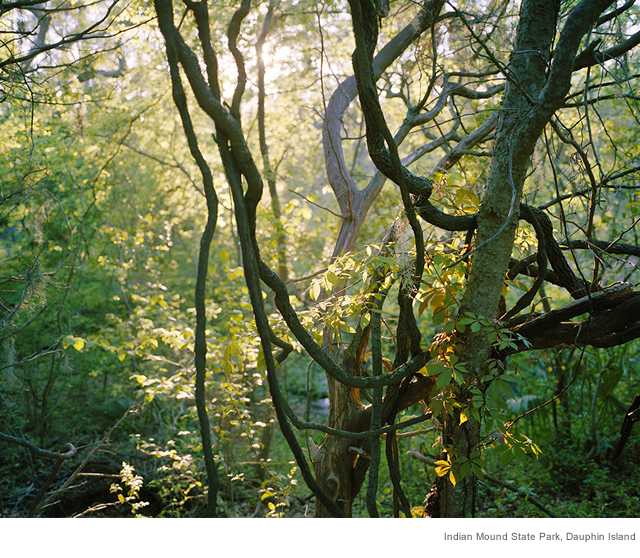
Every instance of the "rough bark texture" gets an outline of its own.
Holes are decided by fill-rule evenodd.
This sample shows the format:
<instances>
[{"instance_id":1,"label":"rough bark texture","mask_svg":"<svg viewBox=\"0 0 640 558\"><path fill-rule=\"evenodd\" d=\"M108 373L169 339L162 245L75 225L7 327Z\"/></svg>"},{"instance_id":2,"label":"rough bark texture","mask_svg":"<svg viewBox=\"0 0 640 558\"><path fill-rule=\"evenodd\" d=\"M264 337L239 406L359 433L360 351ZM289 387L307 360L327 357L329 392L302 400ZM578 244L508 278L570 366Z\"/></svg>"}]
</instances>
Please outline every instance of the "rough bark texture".
<instances>
[{"instance_id":1,"label":"rough bark texture","mask_svg":"<svg viewBox=\"0 0 640 558\"><path fill-rule=\"evenodd\" d=\"M359 446L362 442L355 442L349 438L327 435L313 461L315 474L322 488L338 505L346 517L352 517L352 473L357 454L348 449L353 446ZM360 400L359 390L345 385L328 376L328 382L330 405L328 425L334 429L355 432L360 432L369 428L370 422L370 414L364 411L364 407ZM343 370L354 370L357 362L349 352L345 351L342 356L341 363ZM316 506L316 517L329 517L330 513L319 501Z\"/></svg>"},{"instance_id":2,"label":"rough bark texture","mask_svg":"<svg viewBox=\"0 0 640 558\"><path fill-rule=\"evenodd\" d=\"M566 21L553 58L553 64L548 72L560 4L557 0L525 0L521 7L514 48L506 72L509 81L502 104L488 181L478 218L476 249L472 257L468 283L461 305L461 312L470 312L493 319L497 318L501 293L513 246L526 170L535 145L545 126L568 92L574 59L583 34L611 2L585 1L576 6ZM437 480L437 514L441 517L471 517L474 512L475 479L471 474L454 486L444 476ZM491 349L486 331L474 334L468 333L459 340L457 352L460 360L468 363L469 374L465 379L465 386L476 385L485 372ZM458 411L444 423L444 445L453 456L469 456L478 446L478 424L473 418L461 425ZM465 404L463 389L460 396Z\"/></svg>"}]
</instances>

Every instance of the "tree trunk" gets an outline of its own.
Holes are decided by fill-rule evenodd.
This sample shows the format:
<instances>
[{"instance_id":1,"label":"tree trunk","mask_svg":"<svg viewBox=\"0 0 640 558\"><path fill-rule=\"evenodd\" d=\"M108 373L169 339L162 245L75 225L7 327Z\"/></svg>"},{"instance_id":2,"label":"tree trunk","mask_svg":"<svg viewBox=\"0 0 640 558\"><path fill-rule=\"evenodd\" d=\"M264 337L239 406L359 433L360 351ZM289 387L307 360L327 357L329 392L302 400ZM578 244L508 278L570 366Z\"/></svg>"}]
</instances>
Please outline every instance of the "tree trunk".
<instances>
[{"instance_id":1,"label":"tree trunk","mask_svg":"<svg viewBox=\"0 0 640 558\"><path fill-rule=\"evenodd\" d=\"M511 78L503 99L488 182L479 213L475 252L472 257L467 289L464 294L460 313L471 312L479 316L497 319L499 302L513 246L518 220L518 212L527 166L538 136L532 134L524 138L518 125L531 107L530 96L542 90L557 18L557 4L555 0L537 1L523 1L514 50L510 59L508 74ZM476 482L472 472L454 486L447 476L439 477L436 484L438 517L468 517L474 514ZM457 354L460 360L467 363L468 373L463 385L469 388L485 375L491 351L488 332L481 330L461 336L457 345ZM469 458L478 448L479 423L471 417L460 425L460 411L456 410L454 414L443 421L443 447L453 459L463 456ZM462 406L467 404L463 387L460 396Z\"/></svg>"},{"instance_id":2,"label":"tree trunk","mask_svg":"<svg viewBox=\"0 0 640 558\"><path fill-rule=\"evenodd\" d=\"M352 482L353 468L357 455L348 448L358 445L353 439L331 435L327 435L313 460L314 470L317 480L321 487L337 504L346 517L352 517ZM329 377L329 396L331 403L328 425L336 429L350 431L362 431L367 429L368 425L364 418L359 397L359 390L345 386ZM321 502L317 500L315 517L332 517L331 513L323 506Z\"/></svg>"},{"instance_id":3,"label":"tree trunk","mask_svg":"<svg viewBox=\"0 0 640 558\"><path fill-rule=\"evenodd\" d=\"M487 187L480 207L475 251L472 256L468 282L462 301L460 313L470 312L486 318L497 319L499 302L513 246L526 171L537 140L568 92L574 60L581 38L610 2L585 0L573 9L566 21L554 52L553 63L549 68L559 9L558 0L525 0L521 5L514 49L505 73L509 81L502 104ZM481 386L491 357L491 344L486 330L467 334L459 336L456 353L460 360L467 363L468 372L460 391L460 404L468 404L466 391L474 385ZM466 517L474 514L475 481L472 473L453 487L447 476L439 477L436 483L437 515L441 517ZM446 451L454 457L469 456L478 449L478 424L471 418L460 425L459 410L444 421L443 443Z\"/></svg>"},{"instance_id":4,"label":"tree trunk","mask_svg":"<svg viewBox=\"0 0 640 558\"><path fill-rule=\"evenodd\" d=\"M313 458L314 473L319 484L329 497L335 501L346 517L352 517L353 488L352 484L353 468L357 454L348 448L352 446L359 446L361 442L348 438L328 434ZM328 426L335 429L352 432L360 432L369 428L370 414L364 411L364 407L360 400L359 389L344 384L327 375L329 398L330 402ZM347 349L342 351L338 361L341 368L356 375L361 363L362 355L359 350L366 342L367 335L360 331L354 338ZM318 500L316 506L315 517L332 517L328 509Z\"/></svg>"}]
</instances>

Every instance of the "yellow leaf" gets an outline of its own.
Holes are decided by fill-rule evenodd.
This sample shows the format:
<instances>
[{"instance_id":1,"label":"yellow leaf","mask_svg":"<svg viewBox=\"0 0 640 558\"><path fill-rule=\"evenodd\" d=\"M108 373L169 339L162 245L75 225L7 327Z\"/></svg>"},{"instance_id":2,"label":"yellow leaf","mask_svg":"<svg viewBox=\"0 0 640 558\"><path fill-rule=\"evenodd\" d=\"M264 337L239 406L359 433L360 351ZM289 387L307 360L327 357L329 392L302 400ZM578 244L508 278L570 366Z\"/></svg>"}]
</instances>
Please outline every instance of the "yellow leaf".
<instances>
[{"instance_id":1,"label":"yellow leaf","mask_svg":"<svg viewBox=\"0 0 640 558\"><path fill-rule=\"evenodd\" d=\"M466 193L467 197L471 203L473 205L477 207L480 203L478 198L476 194L470 190L466 190Z\"/></svg>"},{"instance_id":2,"label":"yellow leaf","mask_svg":"<svg viewBox=\"0 0 640 558\"><path fill-rule=\"evenodd\" d=\"M451 483L455 486L457 481L454 475L453 471L450 471L449 475Z\"/></svg>"},{"instance_id":3,"label":"yellow leaf","mask_svg":"<svg viewBox=\"0 0 640 558\"><path fill-rule=\"evenodd\" d=\"M312 300L317 300L320 295L321 290L321 286L318 282L314 282L311 286L309 292L309 294Z\"/></svg>"},{"instance_id":4,"label":"yellow leaf","mask_svg":"<svg viewBox=\"0 0 640 558\"><path fill-rule=\"evenodd\" d=\"M430 304L431 308L434 312L434 313L442 306L444 302L446 297L446 293L442 292L437 292L431 299Z\"/></svg>"},{"instance_id":5,"label":"yellow leaf","mask_svg":"<svg viewBox=\"0 0 640 558\"><path fill-rule=\"evenodd\" d=\"M362 328L365 328L370 322L370 318L371 320L370 312L369 314L368 312L361 316L360 320L360 324Z\"/></svg>"},{"instance_id":6,"label":"yellow leaf","mask_svg":"<svg viewBox=\"0 0 640 558\"><path fill-rule=\"evenodd\" d=\"M125 358L126 356L126 353L120 353L119 355L118 353L118 358L121 363Z\"/></svg>"},{"instance_id":7,"label":"yellow leaf","mask_svg":"<svg viewBox=\"0 0 640 558\"><path fill-rule=\"evenodd\" d=\"M459 424L461 425L462 424L468 420L468 418L464 412L461 412L460 416L460 420Z\"/></svg>"},{"instance_id":8,"label":"yellow leaf","mask_svg":"<svg viewBox=\"0 0 640 558\"><path fill-rule=\"evenodd\" d=\"M435 472L438 477L442 477L446 475L448 470L448 466L447 468L441 467L436 467L435 470Z\"/></svg>"},{"instance_id":9,"label":"yellow leaf","mask_svg":"<svg viewBox=\"0 0 640 558\"><path fill-rule=\"evenodd\" d=\"M73 346L77 351L81 351L83 348L85 344L85 342L84 340L80 338L76 338L74 343Z\"/></svg>"}]
</instances>

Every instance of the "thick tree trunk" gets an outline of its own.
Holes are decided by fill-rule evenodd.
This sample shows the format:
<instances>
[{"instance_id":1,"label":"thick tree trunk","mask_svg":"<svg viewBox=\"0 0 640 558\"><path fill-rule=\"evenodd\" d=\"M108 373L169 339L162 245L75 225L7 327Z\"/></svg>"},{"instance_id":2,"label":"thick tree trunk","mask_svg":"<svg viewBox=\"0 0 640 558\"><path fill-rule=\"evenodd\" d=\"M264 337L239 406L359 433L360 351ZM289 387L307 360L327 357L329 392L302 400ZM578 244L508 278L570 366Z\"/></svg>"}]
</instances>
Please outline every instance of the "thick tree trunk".
<instances>
[{"instance_id":1,"label":"thick tree trunk","mask_svg":"<svg viewBox=\"0 0 640 558\"><path fill-rule=\"evenodd\" d=\"M553 0L523 2L514 51L511 56L508 73L510 77L501 109L488 182L478 218L476 250L473 254L467 288L462 301L461 311L491 318L497 317L500 298L511 254L518 221L518 211L527 166L538 136L533 134L523 138L518 125L531 108L531 100L543 87L557 18L557 2ZM475 479L472 473L460 480L454 486L447 475L437 480L437 516L442 517L466 517L474 515L475 499ZM452 458L463 456L469 458L478 448L479 424L473 418L460 424L460 414L457 412L444 421L443 442L445 448ZM468 373L464 386L473 386L484 374L490 357L491 345L485 331L461 336L457 352L461 361L467 362Z\"/></svg>"},{"instance_id":2,"label":"thick tree trunk","mask_svg":"<svg viewBox=\"0 0 640 558\"><path fill-rule=\"evenodd\" d=\"M327 495L335 501L346 517L352 517L352 483L353 465L357 456L355 452L349 450L350 446L357 445L353 439L331 435L327 435L313 460L315 476L318 482ZM353 388L348 389L342 384L328 377L331 406L328 426L339 430L354 431L362 431L368 429L368 422L362 410L358 390ZM317 500L315 517L331 517L330 512Z\"/></svg>"},{"instance_id":3,"label":"thick tree trunk","mask_svg":"<svg viewBox=\"0 0 640 558\"><path fill-rule=\"evenodd\" d=\"M318 483L329 497L333 499L346 517L352 517L352 485L353 467L357 454L349 449L352 446L357 446L361 443L351 438L327 435L321 446L313 458L314 471ZM337 430L353 432L361 432L369 428L370 413L365 412L364 407L360 400L360 394L357 388L349 387L327 375L330 404L328 426ZM343 350L338 361L341 368L356 374L361 362L362 355L358 354L365 334L361 332L355 336L348 349ZM317 500L316 517L331 517L330 511Z\"/></svg>"},{"instance_id":4,"label":"thick tree trunk","mask_svg":"<svg viewBox=\"0 0 640 558\"><path fill-rule=\"evenodd\" d=\"M498 318L498 306L513 246L526 171L536 143L553 114L560 106L568 90L575 56L582 36L610 2L585 0L573 9L566 22L554 53L553 66L549 66L560 4L557 0L525 0L521 5L514 49L505 73L509 81L501 108L489 177L478 218L476 249L472 257L468 283L461 305L461 313L467 312L493 319ZM491 344L488 339L488 331L460 335L457 352L459 359L467 363L468 373L460 390L461 403L465 405L465 390L474 385L480 385L491 357ZM473 515L475 482L471 473L467 478L453 486L446 475L436 481L436 514L441 517L463 517ZM478 426L472 419L461 424L457 413L445 420L443 436L444 447L453 456L470 456L478 447Z\"/></svg>"}]
</instances>

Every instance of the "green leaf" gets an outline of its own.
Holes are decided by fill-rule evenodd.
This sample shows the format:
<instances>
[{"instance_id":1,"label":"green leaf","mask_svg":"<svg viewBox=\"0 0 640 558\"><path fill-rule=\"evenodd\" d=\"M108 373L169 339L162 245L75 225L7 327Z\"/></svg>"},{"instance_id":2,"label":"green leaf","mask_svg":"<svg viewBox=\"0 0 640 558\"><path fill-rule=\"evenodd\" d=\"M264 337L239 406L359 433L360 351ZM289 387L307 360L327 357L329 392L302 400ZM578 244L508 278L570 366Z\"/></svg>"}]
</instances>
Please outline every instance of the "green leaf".
<instances>
[{"instance_id":1,"label":"green leaf","mask_svg":"<svg viewBox=\"0 0 640 558\"><path fill-rule=\"evenodd\" d=\"M480 481L484 481L484 475L481 467L475 462L471 462L471 466L473 471L475 475Z\"/></svg>"},{"instance_id":2,"label":"green leaf","mask_svg":"<svg viewBox=\"0 0 640 558\"><path fill-rule=\"evenodd\" d=\"M437 308L434 312L432 319L432 323L437 326L442 324L444 322L446 315L446 309L443 307Z\"/></svg>"},{"instance_id":3,"label":"green leaf","mask_svg":"<svg viewBox=\"0 0 640 558\"><path fill-rule=\"evenodd\" d=\"M442 412L443 404L442 400L438 399L436 399L431 402L430 407L431 410L434 416L437 416Z\"/></svg>"},{"instance_id":4,"label":"green leaf","mask_svg":"<svg viewBox=\"0 0 640 558\"><path fill-rule=\"evenodd\" d=\"M513 452L515 456L522 464L526 464L528 460L526 452L521 448L517 446L513 446Z\"/></svg>"},{"instance_id":5,"label":"green leaf","mask_svg":"<svg viewBox=\"0 0 640 558\"><path fill-rule=\"evenodd\" d=\"M447 363L440 361L429 361L423 369L425 371L426 375L433 376L440 374L445 371L450 369Z\"/></svg>"},{"instance_id":6,"label":"green leaf","mask_svg":"<svg viewBox=\"0 0 640 558\"><path fill-rule=\"evenodd\" d=\"M348 324L344 322L340 322L340 328L341 330L346 332L352 334L356 333L356 331L353 327Z\"/></svg>"},{"instance_id":7,"label":"green leaf","mask_svg":"<svg viewBox=\"0 0 640 558\"><path fill-rule=\"evenodd\" d=\"M334 272L330 271L329 270L326 274L326 280L328 284L332 286L336 286L339 282L338 278Z\"/></svg>"},{"instance_id":8,"label":"green leaf","mask_svg":"<svg viewBox=\"0 0 640 558\"><path fill-rule=\"evenodd\" d=\"M452 371L450 369L446 369L448 370L443 371L438 377L436 388L438 390L442 389L445 386L451 382L452 375Z\"/></svg>"},{"instance_id":9,"label":"green leaf","mask_svg":"<svg viewBox=\"0 0 640 558\"><path fill-rule=\"evenodd\" d=\"M623 373L623 367L614 365L606 369L603 375L602 379L600 395L600 399L605 399L614 389L622 377Z\"/></svg>"},{"instance_id":10,"label":"green leaf","mask_svg":"<svg viewBox=\"0 0 640 558\"><path fill-rule=\"evenodd\" d=\"M470 470L471 470L471 463L469 462L465 462L467 463L463 463L460 467L460 478L463 479L468 475Z\"/></svg>"},{"instance_id":11,"label":"green leaf","mask_svg":"<svg viewBox=\"0 0 640 558\"><path fill-rule=\"evenodd\" d=\"M506 451L502 454L501 458L501 462L503 466L506 466L512 461L513 457L512 453L508 451Z\"/></svg>"}]
</instances>

